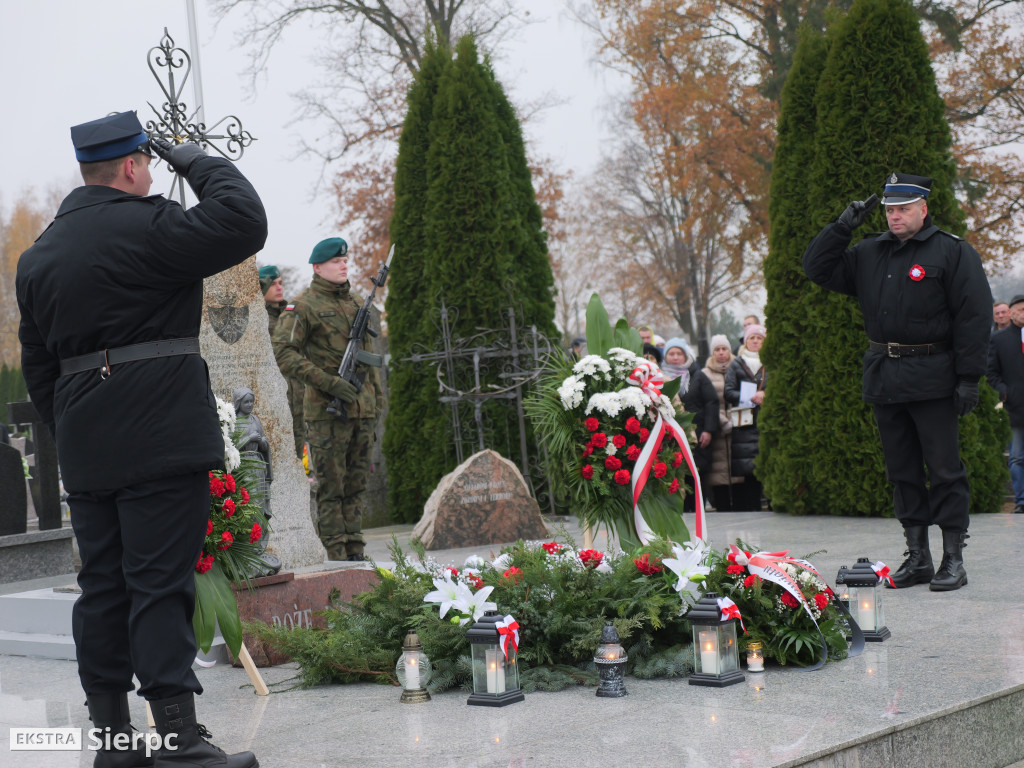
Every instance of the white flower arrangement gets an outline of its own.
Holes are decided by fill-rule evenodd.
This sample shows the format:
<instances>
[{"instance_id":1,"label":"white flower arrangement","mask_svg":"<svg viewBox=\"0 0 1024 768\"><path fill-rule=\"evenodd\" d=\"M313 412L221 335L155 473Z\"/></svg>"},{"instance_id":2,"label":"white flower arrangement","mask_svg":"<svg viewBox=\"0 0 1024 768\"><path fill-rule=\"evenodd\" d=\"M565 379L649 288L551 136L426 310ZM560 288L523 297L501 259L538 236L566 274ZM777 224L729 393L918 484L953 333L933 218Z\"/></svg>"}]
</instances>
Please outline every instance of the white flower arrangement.
<instances>
[{"instance_id":1,"label":"white flower arrangement","mask_svg":"<svg viewBox=\"0 0 1024 768\"><path fill-rule=\"evenodd\" d=\"M218 418L221 426L222 436L224 442L225 460L225 470L229 473L233 472L241 463L240 454L232 439L235 430L236 416L233 405L215 396Z\"/></svg>"},{"instance_id":2,"label":"white flower arrangement","mask_svg":"<svg viewBox=\"0 0 1024 768\"><path fill-rule=\"evenodd\" d=\"M571 410L579 406L582 402L585 386L583 381L574 375L566 378L557 390L563 406L567 410Z\"/></svg>"},{"instance_id":3,"label":"white flower arrangement","mask_svg":"<svg viewBox=\"0 0 1024 768\"><path fill-rule=\"evenodd\" d=\"M588 376L608 380L611 376L611 366L605 359L598 355L587 355L576 363L573 367L573 373L579 377Z\"/></svg>"}]
</instances>

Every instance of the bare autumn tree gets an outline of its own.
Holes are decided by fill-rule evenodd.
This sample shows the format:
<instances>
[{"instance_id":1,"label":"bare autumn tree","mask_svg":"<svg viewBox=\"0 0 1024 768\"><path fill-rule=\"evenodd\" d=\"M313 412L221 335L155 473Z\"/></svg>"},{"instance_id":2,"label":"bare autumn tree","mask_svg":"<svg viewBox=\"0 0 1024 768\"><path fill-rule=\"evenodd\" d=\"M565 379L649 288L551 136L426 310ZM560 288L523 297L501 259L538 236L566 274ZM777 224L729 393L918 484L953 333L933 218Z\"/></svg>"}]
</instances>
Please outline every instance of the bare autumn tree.
<instances>
[{"instance_id":1,"label":"bare autumn tree","mask_svg":"<svg viewBox=\"0 0 1024 768\"><path fill-rule=\"evenodd\" d=\"M955 140L954 151L960 171L958 197L968 216L969 239L994 266L1005 266L1024 243L1024 165L1008 148L1021 139L1024 126L1024 92L1020 62L1024 59L1024 12L1020 0L916 0L912 3L930 40L933 60ZM796 45L799 26L804 22L822 30L830 13L846 10L852 0L641 0L597 0L576 10L578 17L596 31L604 64L626 72L659 71L671 79L672 75L664 66L675 41L713 47L729 64L746 63L733 71L740 79L738 86L754 86L741 108L759 116L774 115ZM635 75L634 105L672 102L677 110L697 116L707 110L707 103L686 96L692 85L686 81L659 80ZM746 168L754 175L733 179L747 191L752 208L762 207L767 191L765 168L774 150L772 119L766 136L748 128L755 145L766 139L767 145L756 152L764 157Z\"/></svg>"}]
</instances>

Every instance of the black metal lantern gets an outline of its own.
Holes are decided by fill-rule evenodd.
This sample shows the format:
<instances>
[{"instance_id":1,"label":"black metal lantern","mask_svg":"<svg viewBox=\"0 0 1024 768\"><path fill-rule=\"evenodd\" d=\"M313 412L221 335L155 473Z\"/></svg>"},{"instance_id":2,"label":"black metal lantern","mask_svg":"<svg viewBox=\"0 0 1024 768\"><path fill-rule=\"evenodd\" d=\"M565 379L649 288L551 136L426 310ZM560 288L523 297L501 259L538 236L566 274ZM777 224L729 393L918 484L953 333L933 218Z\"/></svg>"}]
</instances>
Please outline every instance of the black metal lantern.
<instances>
[{"instance_id":1,"label":"black metal lantern","mask_svg":"<svg viewBox=\"0 0 1024 768\"><path fill-rule=\"evenodd\" d=\"M884 591L880 580L868 558L859 558L853 567L845 570L844 582L849 591L849 611L863 631L865 642L880 642L892 636L885 624L882 600Z\"/></svg>"},{"instance_id":2,"label":"black metal lantern","mask_svg":"<svg viewBox=\"0 0 1024 768\"><path fill-rule=\"evenodd\" d=\"M429 701L431 698L426 688L432 670L430 660L423 651L418 636L414 631L407 635L403 644L403 651L396 665L396 675L403 690L400 700L403 703L417 703Z\"/></svg>"},{"instance_id":3,"label":"black metal lantern","mask_svg":"<svg viewBox=\"0 0 1024 768\"><path fill-rule=\"evenodd\" d=\"M845 607L849 610L850 596L850 591L846 583L846 575L849 570L847 566L843 565L839 570L836 577L836 599Z\"/></svg>"},{"instance_id":4,"label":"black metal lantern","mask_svg":"<svg viewBox=\"0 0 1024 768\"><path fill-rule=\"evenodd\" d=\"M740 668L736 630L737 618L725 618L719 606L716 592L707 592L685 616L692 624L695 664L695 672L689 677L689 684L718 687L722 687L742 682L744 677Z\"/></svg>"},{"instance_id":5,"label":"black metal lantern","mask_svg":"<svg viewBox=\"0 0 1024 768\"><path fill-rule=\"evenodd\" d=\"M620 643L620 639L612 623L606 623L602 631L601 641L594 658L598 671L600 680L596 695L600 697L620 697L628 695L624 683L624 672L628 657Z\"/></svg>"},{"instance_id":6,"label":"black metal lantern","mask_svg":"<svg viewBox=\"0 0 1024 768\"><path fill-rule=\"evenodd\" d=\"M517 660L517 641L513 642L510 632L503 632L498 629L507 630L511 617L503 617L495 611L487 611L466 633L471 646L471 655L473 671L473 693L468 697L467 704L472 705L499 707L524 700L524 693L520 690Z\"/></svg>"}]
</instances>

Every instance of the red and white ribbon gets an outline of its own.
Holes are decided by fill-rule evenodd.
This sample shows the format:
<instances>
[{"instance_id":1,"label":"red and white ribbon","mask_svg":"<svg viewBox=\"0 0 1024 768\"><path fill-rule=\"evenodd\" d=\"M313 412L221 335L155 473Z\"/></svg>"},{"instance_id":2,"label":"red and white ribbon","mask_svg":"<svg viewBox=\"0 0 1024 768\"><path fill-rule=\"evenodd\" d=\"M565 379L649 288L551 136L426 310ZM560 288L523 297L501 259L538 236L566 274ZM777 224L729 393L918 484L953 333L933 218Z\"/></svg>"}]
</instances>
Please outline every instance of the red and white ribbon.
<instances>
[{"instance_id":1,"label":"red and white ribbon","mask_svg":"<svg viewBox=\"0 0 1024 768\"><path fill-rule=\"evenodd\" d=\"M871 566L873 571L877 574L879 582L880 583L887 580L892 588L897 588L890 574L890 568L881 561L878 561Z\"/></svg>"},{"instance_id":2,"label":"red and white ribbon","mask_svg":"<svg viewBox=\"0 0 1024 768\"><path fill-rule=\"evenodd\" d=\"M499 635L499 643L503 650L506 661L508 661L508 647L510 642L514 651L518 652L519 634L519 623L510 615L506 615L503 619L495 623L495 626Z\"/></svg>"},{"instance_id":3,"label":"red and white ribbon","mask_svg":"<svg viewBox=\"0 0 1024 768\"><path fill-rule=\"evenodd\" d=\"M634 507L634 523L640 543L647 544L654 539L654 533L641 514L638 503L641 494L647 482L666 434L676 441L692 475L694 483L696 527L695 534L697 540L705 540L705 516L700 478L684 432L674 419L663 417L658 409L664 377L660 370L650 362L645 361L634 369L626 379L630 384L638 387L647 395L657 416L654 426L647 439L635 464L632 476L632 491Z\"/></svg>"},{"instance_id":4,"label":"red and white ribbon","mask_svg":"<svg viewBox=\"0 0 1024 768\"><path fill-rule=\"evenodd\" d=\"M730 598L717 598L717 603L724 619L737 619L746 634L745 628L739 608Z\"/></svg>"}]
</instances>

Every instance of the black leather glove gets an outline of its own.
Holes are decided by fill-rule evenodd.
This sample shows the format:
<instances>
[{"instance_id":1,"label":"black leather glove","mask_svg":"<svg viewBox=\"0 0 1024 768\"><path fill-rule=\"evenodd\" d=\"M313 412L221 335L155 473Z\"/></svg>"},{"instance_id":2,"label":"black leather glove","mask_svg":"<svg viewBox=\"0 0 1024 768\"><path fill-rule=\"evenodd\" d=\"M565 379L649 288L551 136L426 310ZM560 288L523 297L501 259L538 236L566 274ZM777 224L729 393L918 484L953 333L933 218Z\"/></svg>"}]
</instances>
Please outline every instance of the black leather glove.
<instances>
[{"instance_id":1,"label":"black leather glove","mask_svg":"<svg viewBox=\"0 0 1024 768\"><path fill-rule=\"evenodd\" d=\"M965 380L961 380L958 384L954 396L954 404L960 417L966 416L977 406L979 398L979 386L978 382L972 382Z\"/></svg>"},{"instance_id":2,"label":"black leather glove","mask_svg":"<svg viewBox=\"0 0 1024 768\"><path fill-rule=\"evenodd\" d=\"M853 201L840 216L836 222L848 228L851 232L862 224L870 212L877 206L879 201L877 195L873 195L864 201Z\"/></svg>"},{"instance_id":3,"label":"black leather glove","mask_svg":"<svg viewBox=\"0 0 1024 768\"><path fill-rule=\"evenodd\" d=\"M188 170L195 161L203 157L207 157L207 153L196 144L191 142L179 144L174 144L161 137L152 137L149 141L150 145L157 156L167 162L174 171L183 176L187 176Z\"/></svg>"},{"instance_id":4,"label":"black leather glove","mask_svg":"<svg viewBox=\"0 0 1024 768\"><path fill-rule=\"evenodd\" d=\"M338 378L333 384L330 393L345 403L350 403L355 402L359 394L359 390L354 385L342 378Z\"/></svg>"}]
</instances>

